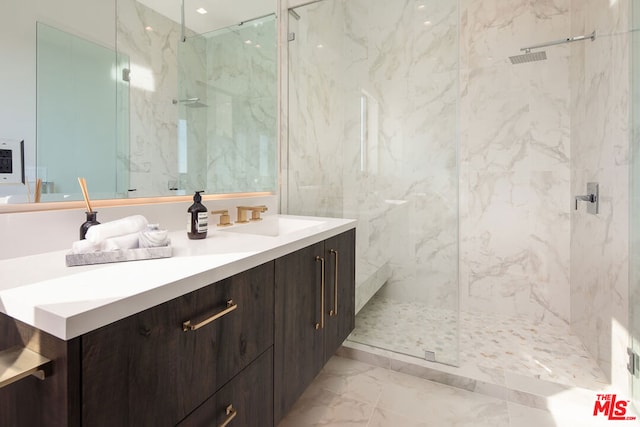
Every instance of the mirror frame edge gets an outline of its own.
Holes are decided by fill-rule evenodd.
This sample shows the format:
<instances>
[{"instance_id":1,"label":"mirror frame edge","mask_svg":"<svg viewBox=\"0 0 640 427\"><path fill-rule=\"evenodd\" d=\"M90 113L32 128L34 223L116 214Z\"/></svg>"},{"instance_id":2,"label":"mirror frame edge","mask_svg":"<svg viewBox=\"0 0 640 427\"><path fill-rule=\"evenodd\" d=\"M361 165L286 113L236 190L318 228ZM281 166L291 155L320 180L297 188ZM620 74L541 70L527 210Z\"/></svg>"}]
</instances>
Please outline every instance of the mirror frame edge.
<instances>
[{"instance_id":1,"label":"mirror frame edge","mask_svg":"<svg viewBox=\"0 0 640 427\"><path fill-rule=\"evenodd\" d=\"M70 201L68 202L56 202L0 205L0 215L3 214L50 211L86 209L83 201ZM194 196L190 195L183 196L171 196L125 199L108 199L91 201L92 206L98 208L143 205L163 204L185 202L192 202ZM206 201L217 200L224 200L240 198L274 196L276 192L249 192L247 193L226 193L207 195L203 195L202 199Z\"/></svg>"}]
</instances>

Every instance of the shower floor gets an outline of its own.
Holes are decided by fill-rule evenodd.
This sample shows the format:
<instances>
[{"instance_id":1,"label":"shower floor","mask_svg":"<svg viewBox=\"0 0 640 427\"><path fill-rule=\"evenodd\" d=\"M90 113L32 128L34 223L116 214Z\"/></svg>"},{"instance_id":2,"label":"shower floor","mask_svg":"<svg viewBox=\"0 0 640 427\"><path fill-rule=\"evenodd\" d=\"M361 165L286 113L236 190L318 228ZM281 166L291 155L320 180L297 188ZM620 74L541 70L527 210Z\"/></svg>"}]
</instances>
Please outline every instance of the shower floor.
<instances>
[{"instance_id":1,"label":"shower floor","mask_svg":"<svg viewBox=\"0 0 640 427\"><path fill-rule=\"evenodd\" d=\"M458 323L454 311L430 307L415 302L405 303L375 295L357 315L355 329L349 337L350 341L426 359L426 351L435 352L435 361L473 370L503 374L515 374L570 386L601 391L608 383L606 377L575 335L565 326L536 323L522 317L510 317L492 314L462 312ZM458 343L458 330L460 352L456 351Z\"/></svg>"}]
</instances>

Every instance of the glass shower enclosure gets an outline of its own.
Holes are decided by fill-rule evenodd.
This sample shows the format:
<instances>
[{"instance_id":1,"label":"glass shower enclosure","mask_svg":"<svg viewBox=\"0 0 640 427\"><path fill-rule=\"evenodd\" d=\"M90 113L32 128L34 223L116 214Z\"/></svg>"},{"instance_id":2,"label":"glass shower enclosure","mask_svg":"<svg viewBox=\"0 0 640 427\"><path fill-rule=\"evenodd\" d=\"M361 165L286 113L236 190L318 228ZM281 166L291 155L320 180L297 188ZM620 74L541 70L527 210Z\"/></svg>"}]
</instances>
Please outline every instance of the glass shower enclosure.
<instances>
[{"instance_id":1,"label":"glass shower enclosure","mask_svg":"<svg viewBox=\"0 0 640 427\"><path fill-rule=\"evenodd\" d=\"M381 0L326 0L291 9L288 18L288 135L283 183L283 211L291 214L357 218L356 247L356 328L350 337L351 341L452 365L458 364L458 59L458 12L456 2Z\"/></svg>"},{"instance_id":2,"label":"glass shower enclosure","mask_svg":"<svg viewBox=\"0 0 640 427\"><path fill-rule=\"evenodd\" d=\"M264 191L275 191L277 180L277 73L276 22L274 14L232 26L198 35L187 35L183 43L178 44L178 99L173 101L178 107L178 145L177 150L179 182L175 182L177 189L206 189L208 193L226 193Z\"/></svg>"}]
</instances>

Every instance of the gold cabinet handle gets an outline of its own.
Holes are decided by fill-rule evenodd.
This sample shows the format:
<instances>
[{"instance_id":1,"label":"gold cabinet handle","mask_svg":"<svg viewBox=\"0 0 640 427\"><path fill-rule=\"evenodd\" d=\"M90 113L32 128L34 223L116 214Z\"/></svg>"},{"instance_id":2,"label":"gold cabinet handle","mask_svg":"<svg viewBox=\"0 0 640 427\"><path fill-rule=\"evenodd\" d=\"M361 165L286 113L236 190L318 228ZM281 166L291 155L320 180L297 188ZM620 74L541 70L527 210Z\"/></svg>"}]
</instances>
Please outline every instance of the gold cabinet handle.
<instances>
[{"instance_id":1,"label":"gold cabinet handle","mask_svg":"<svg viewBox=\"0 0 640 427\"><path fill-rule=\"evenodd\" d=\"M41 380L45 380L45 370L51 362L51 360L29 349L18 346L14 346L6 350L0 351L0 388L4 387L31 375L35 376Z\"/></svg>"},{"instance_id":2,"label":"gold cabinet handle","mask_svg":"<svg viewBox=\"0 0 640 427\"><path fill-rule=\"evenodd\" d=\"M325 258L318 256L314 259L321 262L321 311L320 322L315 324L315 329L318 330L324 328L325 292Z\"/></svg>"},{"instance_id":3,"label":"gold cabinet handle","mask_svg":"<svg viewBox=\"0 0 640 427\"><path fill-rule=\"evenodd\" d=\"M330 316L338 316L338 271L339 255L338 250L330 249L330 253L335 256L334 279L334 308L329 313Z\"/></svg>"},{"instance_id":4,"label":"gold cabinet handle","mask_svg":"<svg viewBox=\"0 0 640 427\"><path fill-rule=\"evenodd\" d=\"M227 305L225 309L202 321L194 325L192 324L190 320L183 322L182 327L183 325L183 331L194 331L212 322L233 311L238 308L238 305L233 302L233 300L228 300Z\"/></svg>"},{"instance_id":5,"label":"gold cabinet handle","mask_svg":"<svg viewBox=\"0 0 640 427\"><path fill-rule=\"evenodd\" d=\"M233 406L231 403L226 409L226 413L227 417L219 426L220 427L226 427L237 415L237 411Z\"/></svg>"}]
</instances>

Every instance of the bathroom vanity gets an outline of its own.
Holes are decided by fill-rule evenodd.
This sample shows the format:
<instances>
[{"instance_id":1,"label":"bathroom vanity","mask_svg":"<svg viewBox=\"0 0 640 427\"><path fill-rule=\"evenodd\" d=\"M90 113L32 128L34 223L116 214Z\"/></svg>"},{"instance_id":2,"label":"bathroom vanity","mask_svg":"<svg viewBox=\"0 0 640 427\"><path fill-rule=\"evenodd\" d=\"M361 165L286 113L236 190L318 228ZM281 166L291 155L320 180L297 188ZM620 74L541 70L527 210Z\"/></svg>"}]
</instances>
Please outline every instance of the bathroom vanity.
<instances>
[{"instance_id":1,"label":"bathroom vanity","mask_svg":"<svg viewBox=\"0 0 640 427\"><path fill-rule=\"evenodd\" d=\"M354 327L355 285L355 220L296 217L273 215L258 223L214 231L204 241L188 241L184 232L172 233L173 258L96 266L64 267L64 251L2 261L0 267L10 272L0 285L0 350L20 345L51 360L42 367L46 378L29 377L0 388L0 425L95 426L188 426L211 425L264 426L277 424Z\"/></svg>"}]
</instances>

